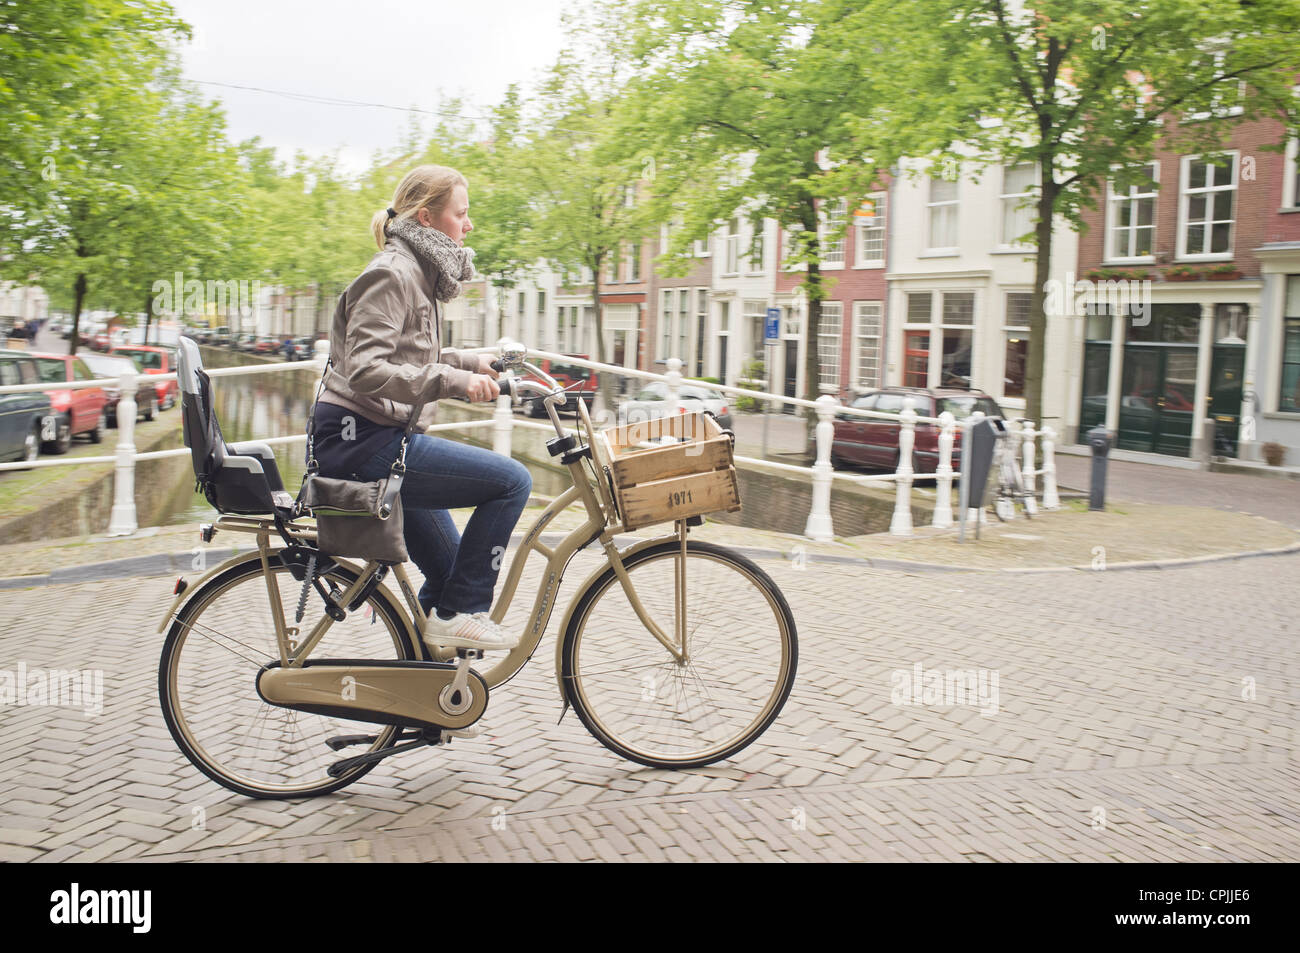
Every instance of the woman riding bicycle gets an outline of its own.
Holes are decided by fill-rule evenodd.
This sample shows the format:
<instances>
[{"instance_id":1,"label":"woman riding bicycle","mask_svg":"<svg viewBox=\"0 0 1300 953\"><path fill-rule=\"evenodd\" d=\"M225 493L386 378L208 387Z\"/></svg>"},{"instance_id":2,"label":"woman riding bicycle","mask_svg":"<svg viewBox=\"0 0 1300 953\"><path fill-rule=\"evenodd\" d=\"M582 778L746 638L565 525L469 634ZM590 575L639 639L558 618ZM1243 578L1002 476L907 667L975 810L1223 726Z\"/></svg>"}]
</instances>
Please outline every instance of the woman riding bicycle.
<instances>
[{"instance_id":1,"label":"woman riding bicycle","mask_svg":"<svg viewBox=\"0 0 1300 953\"><path fill-rule=\"evenodd\" d=\"M490 356L441 349L441 307L461 293L462 283L473 277L472 250L462 246L471 229L467 180L453 168L426 164L410 171L397 186L391 207L374 215L370 227L380 250L339 299L330 330L331 367L315 411L315 453L322 476L369 481L384 478L396 458L414 403L426 403L406 452L402 495L405 545L426 580L417 597L428 618L423 636L430 646L509 649L519 641L487 616L509 536L529 498L532 482L528 470L515 460L488 450L424 434L436 417L438 399L452 397L491 402L500 394ZM462 539L447 509L475 507Z\"/></svg>"}]
</instances>

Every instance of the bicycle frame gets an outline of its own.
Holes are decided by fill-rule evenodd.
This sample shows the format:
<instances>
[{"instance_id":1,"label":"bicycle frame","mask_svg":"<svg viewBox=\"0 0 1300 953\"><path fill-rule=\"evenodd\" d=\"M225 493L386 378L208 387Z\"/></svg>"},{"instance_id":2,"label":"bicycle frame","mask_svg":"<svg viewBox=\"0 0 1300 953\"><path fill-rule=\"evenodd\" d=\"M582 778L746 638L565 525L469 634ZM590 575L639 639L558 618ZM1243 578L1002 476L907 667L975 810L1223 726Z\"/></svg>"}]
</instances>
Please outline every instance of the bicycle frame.
<instances>
[{"instance_id":1,"label":"bicycle frame","mask_svg":"<svg viewBox=\"0 0 1300 953\"><path fill-rule=\"evenodd\" d=\"M512 561L503 587L491 611L492 620L502 623L515 595L525 565L534 551L546 558L545 574L519 645L481 676L491 689L510 680L530 660L545 633L567 565L577 552L599 539L607 558L581 585L582 592L611 566L644 627L680 662L687 659L685 612L684 560L678 565L677 624L672 638L649 616L624 567L624 559L647 547L679 538L684 558L687 528L684 520L677 521L675 534L642 540L620 551L614 536L624 530L621 522L612 522L607 514L615 513L612 495L597 475L597 487L591 485L580 458L566 464L574 484L548 505L529 529ZM302 666L333 623L325 612L303 639L298 628L286 624L278 590L269 571L269 560L278 550L270 546L271 536L279 531L272 520L223 515L213 524L215 528L256 534L257 552L267 584L277 630L276 637L283 667ZM395 565L391 570L410 612L398 612L414 624L409 634L419 660L446 661L455 656L449 651L446 659L431 657L420 635L427 619L403 565ZM588 514L585 522L567 534L553 549L540 542L541 531L560 513L580 500ZM370 581L381 565L374 561L362 564L330 556L330 560L356 573L356 580L337 600L346 606ZM189 593L230 567L255 557L247 553L233 557L208 572L174 599L157 631L167 628ZM314 528L287 523L283 527L296 542L315 543ZM556 638L556 677L561 696L565 698L561 669L562 638ZM582 400L577 401L582 426L590 440L595 432ZM400 610L402 604L382 582L375 592ZM566 630L577 602L576 598L567 608L560 631ZM561 429L553 405L547 405L558 433Z\"/></svg>"}]
</instances>

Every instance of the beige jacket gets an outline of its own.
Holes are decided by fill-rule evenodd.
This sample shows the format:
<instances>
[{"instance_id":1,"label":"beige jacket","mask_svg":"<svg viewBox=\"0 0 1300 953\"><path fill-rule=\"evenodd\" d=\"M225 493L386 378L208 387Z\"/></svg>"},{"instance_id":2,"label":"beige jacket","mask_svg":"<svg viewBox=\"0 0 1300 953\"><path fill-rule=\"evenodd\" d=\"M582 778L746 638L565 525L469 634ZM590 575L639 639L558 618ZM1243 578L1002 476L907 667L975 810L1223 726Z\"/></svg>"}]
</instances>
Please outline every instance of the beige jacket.
<instances>
[{"instance_id":1,"label":"beige jacket","mask_svg":"<svg viewBox=\"0 0 1300 953\"><path fill-rule=\"evenodd\" d=\"M329 347L334 366L327 371L321 400L350 409L375 422L406 426L414 402L425 401L419 424L421 430L435 422L438 398L466 396L471 374L479 368L479 355L440 349L439 309L434 308L433 283L413 251L398 237L389 237L386 245L341 295L331 326Z\"/></svg>"}]
</instances>

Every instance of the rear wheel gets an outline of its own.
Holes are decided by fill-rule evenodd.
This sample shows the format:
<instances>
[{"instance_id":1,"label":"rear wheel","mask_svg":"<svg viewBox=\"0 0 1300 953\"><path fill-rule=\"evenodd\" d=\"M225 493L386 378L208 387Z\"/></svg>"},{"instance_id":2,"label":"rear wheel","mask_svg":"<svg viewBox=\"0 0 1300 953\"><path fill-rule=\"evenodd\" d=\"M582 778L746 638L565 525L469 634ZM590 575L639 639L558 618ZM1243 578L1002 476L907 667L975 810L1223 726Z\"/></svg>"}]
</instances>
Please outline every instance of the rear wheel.
<instances>
[{"instance_id":1,"label":"rear wheel","mask_svg":"<svg viewBox=\"0 0 1300 953\"><path fill-rule=\"evenodd\" d=\"M327 772L341 757L325 744L331 737L359 733L376 738L372 743L345 748L346 756L392 747L399 729L293 710L263 702L255 686L261 666L280 659L274 625L277 612L292 638L302 638L322 615L322 599L312 591L301 630L293 617L302 585L276 555L270 559L271 580L280 608L274 608L259 556L238 563L200 587L179 610L168 633L159 665L159 695L165 721L179 748L200 771L228 789L250 797L278 799L317 796L340 789L367 773L374 765L363 765L336 779ZM376 588L361 607L332 624L312 653L312 658L414 659L415 653L403 615ZM337 566L321 580L345 590L357 579L353 571Z\"/></svg>"},{"instance_id":2,"label":"rear wheel","mask_svg":"<svg viewBox=\"0 0 1300 953\"><path fill-rule=\"evenodd\" d=\"M150 393L143 398L144 402L144 419L147 421L153 421L158 413L158 402L156 392L150 391Z\"/></svg>"},{"instance_id":3,"label":"rear wheel","mask_svg":"<svg viewBox=\"0 0 1300 953\"><path fill-rule=\"evenodd\" d=\"M49 454L65 454L69 449L72 442L72 431L70 418L65 415L59 417L56 426L56 436L54 440L42 443L42 451Z\"/></svg>"},{"instance_id":4,"label":"rear wheel","mask_svg":"<svg viewBox=\"0 0 1300 953\"><path fill-rule=\"evenodd\" d=\"M95 429L88 434L90 441L95 444L102 443L107 427L107 416L102 410L97 421Z\"/></svg>"}]
</instances>

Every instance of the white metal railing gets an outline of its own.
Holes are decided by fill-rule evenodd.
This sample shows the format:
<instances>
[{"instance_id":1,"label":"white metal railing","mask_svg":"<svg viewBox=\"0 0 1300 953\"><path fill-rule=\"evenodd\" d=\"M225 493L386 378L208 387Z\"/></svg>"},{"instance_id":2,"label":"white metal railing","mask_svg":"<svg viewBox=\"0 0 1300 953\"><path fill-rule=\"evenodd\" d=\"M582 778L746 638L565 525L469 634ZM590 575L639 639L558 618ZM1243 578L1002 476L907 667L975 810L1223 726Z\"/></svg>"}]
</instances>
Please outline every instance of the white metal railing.
<instances>
[{"instance_id":1,"label":"white metal railing","mask_svg":"<svg viewBox=\"0 0 1300 953\"><path fill-rule=\"evenodd\" d=\"M904 397L902 412L896 415L845 407L828 394L814 401L710 383L707 388L729 394L813 409L817 414L815 463L808 467L738 455L734 460L753 468L800 475L811 480L812 500L804 535L815 540L830 540L834 536L830 510L831 489L835 481L863 486L893 483L896 491L890 534L912 536L912 490L917 482L935 482L935 498L931 526L946 529L954 524L951 499L954 476L952 458L957 422L949 411L936 418L918 416L912 396ZM108 535L129 535L137 529L134 501L134 470L137 461L189 455L189 448L137 453L134 445L135 397L141 378L151 384L176 379L176 374L144 375L128 372L117 379L0 386L0 394L110 386L116 383L121 392L117 411L119 438L114 455L0 463L0 470L107 463L115 463L115 491ZM885 420L899 424L899 465L894 473L850 474L833 470L830 459L835 415ZM1016 433L1024 461L1022 472L1031 493L1042 477L1042 509L1059 509L1054 453L1056 435L1049 426L1036 431L1031 421L1021 421ZM668 372L659 374L605 364L548 351L529 350L530 357L549 359L629 378L666 383L668 391L667 412L681 412L682 361L668 358ZM510 456L514 428L552 430L550 423L516 420L508 397L500 397L491 419L435 424L425 432L458 431L491 427L493 451ZM204 369L211 378L292 371L310 367L322 373L328 352L327 342L319 342L315 361L275 363ZM938 426L938 462L933 473L915 473L912 463L917 425ZM270 445L305 444L306 433L259 440ZM1035 468L1037 438L1041 438L1042 468ZM495 347L467 348L466 352L496 354ZM977 411L970 421L984 417Z\"/></svg>"}]
</instances>

